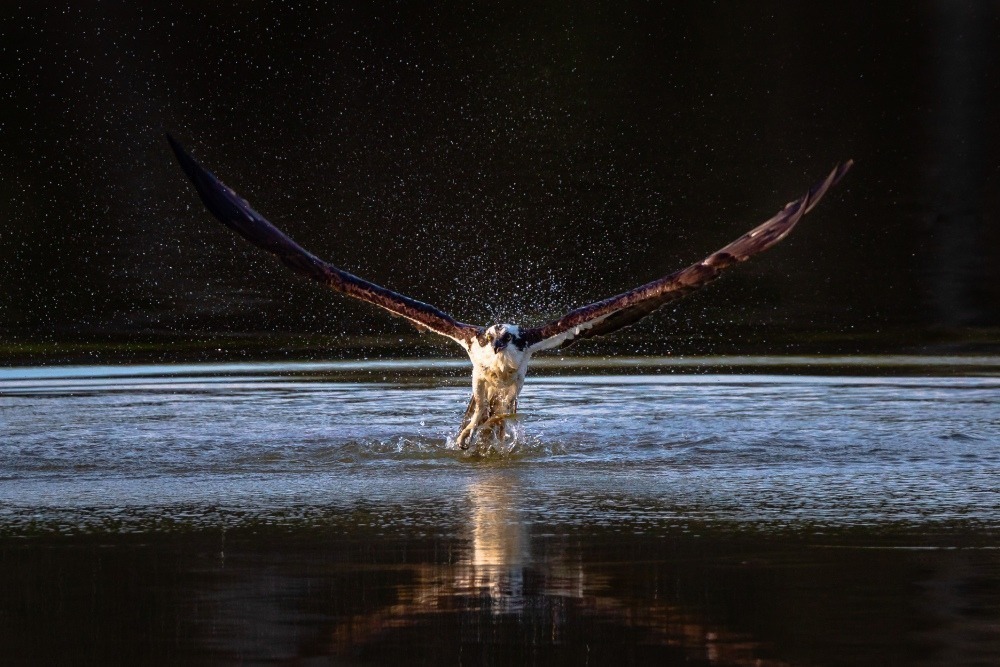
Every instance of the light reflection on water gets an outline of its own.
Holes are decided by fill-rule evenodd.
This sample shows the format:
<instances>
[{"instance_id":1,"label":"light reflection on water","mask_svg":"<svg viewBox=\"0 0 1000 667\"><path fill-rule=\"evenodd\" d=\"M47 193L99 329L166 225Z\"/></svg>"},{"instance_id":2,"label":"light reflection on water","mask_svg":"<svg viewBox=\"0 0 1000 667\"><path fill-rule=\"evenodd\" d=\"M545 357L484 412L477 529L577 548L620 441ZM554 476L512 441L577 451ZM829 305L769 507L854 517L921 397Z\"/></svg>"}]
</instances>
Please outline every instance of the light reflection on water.
<instances>
[{"instance_id":1,"label":"light reflection on water","mask_svg":"<svg viewBox=\"0 0 1000 667\"><path fill-rule=\"evenodd\" d=\"M689 518L749 522L813 522L836 525L875 522L964 521L992 525L996 522L1000 463L1000 379L989 377L878 377L735 375L535 375L524 390L519 428L522 435L509 458L471 461L450 444L469 392L463 379L405 374L420 363L396 362L397 381L357 381L357 364L172 367L48 370L49 377L11 369L0 376L0 417L5 435L0 455L0 501L10 531L27 515L98 526L105 514L169 517L173 507L185 507L185 521L197 521L199 511L226 512L250 519L275 520L309 506L347 509L359 502L402 501L432 517L452 515L486 467L503 467L515 473L522 488L515 494L531 517L570 523L614 522L626 517L655 522Z\"/></svg>"},{"instance_id":2,"label":"light reflection on water","mask_svg":"<svg viewBox=\"0 0 1000 667\"><path fill-rule=\"evenodd\" d=\"M343 662L617 663L625 646L631 663L693 660L705 664L877 664L904 654L940 664L989 664L1000 652L996 641L975 640L1000 620L1000 496L1000 379L991 376L571 375L536 374L525 388L519 443L511 456L469 459L449 444L467 399L466 378L424 372L410 362L395 364L390 380L360 380L357 365L196 367L0 373L0 547L2 599L26 614L0 617L0 649L28 663L55 659L40 627L78 628L81 647L93 636L107 637L96 652L146 663L151 654L193 662L272 661L325 657ZM142 604L156 610L146 627L129 626Z\"/></svg>"}]
</instances>

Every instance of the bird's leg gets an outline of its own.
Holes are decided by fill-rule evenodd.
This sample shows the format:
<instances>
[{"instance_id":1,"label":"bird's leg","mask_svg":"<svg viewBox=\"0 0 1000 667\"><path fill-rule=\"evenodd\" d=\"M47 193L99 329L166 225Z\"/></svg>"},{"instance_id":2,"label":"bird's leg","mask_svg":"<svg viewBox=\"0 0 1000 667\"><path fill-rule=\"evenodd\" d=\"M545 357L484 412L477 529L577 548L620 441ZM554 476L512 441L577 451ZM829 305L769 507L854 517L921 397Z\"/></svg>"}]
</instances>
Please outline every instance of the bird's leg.
<instances>
[{"instance_id":1,"label":"bird's leg","mask_svg":"<svg viewBox=\"0 0 1000 667\"><path fill-rule=\"evenodd\" d=\"M490 426L490 435L495 443L501 443L505 440L507 431L507 420L513 418L517 418L517 402L516 395L512 401L509 396L495 397L491 406L489 418L485 421L483 426Z\"/></svg>"},{"instance_id":2,"label":"bird's leg","mask_svg":"<svg viewBox=\"0 0 1000 667\"><path fill-rule=\"evenodd\" d=\"M488 419L489 404L487 399L485 383L474 377L473 393L463 421L463 426L456 438L456 444L462 450L468 449L470 440L480 425Z\"/></svg>"},{"instance_id":3,"label":"bird's leg","mask_svg":"<svg viewBox=\"0 0 1000 667\"><path fill-rule=\"evenodd\" d=\"M516 418L518 386L514 385L508 385L489 393L489 399L488 408L484 416L484 420L479 427L480 446L488 448L504 445L507 434L507 419Z\"/></svg>"},{"instance_id":4,"label":"bird's leg","mask_svg":"<svg viewBox=\"0 0 1000 667\"><path fill-rule=\"evenodd\" d=\"M468 449L472 440L479 434L483 437L489 437L490 445L504 442L506 431L505 420L516 415L518 395L521 387L520 382L499 385L490 383L486 378L476 376L473 382L473 393L462 423L462 427L456 439L456 445L462 450Z\"/></svg>"},{"instance_id":5,"label":"bird's leg","mask_svg":"<svg viewBox=\"0 0 1000 667\"><path fill-rule=\"evenodd\" d=\"M468 448L468 440L471 435L474 428L473 418L477 408L477 401L474 393L470 398L470 400L463 418L460 430L456 438L456 444L459 448L464 450Z\"/></svg>"}]
</instances>

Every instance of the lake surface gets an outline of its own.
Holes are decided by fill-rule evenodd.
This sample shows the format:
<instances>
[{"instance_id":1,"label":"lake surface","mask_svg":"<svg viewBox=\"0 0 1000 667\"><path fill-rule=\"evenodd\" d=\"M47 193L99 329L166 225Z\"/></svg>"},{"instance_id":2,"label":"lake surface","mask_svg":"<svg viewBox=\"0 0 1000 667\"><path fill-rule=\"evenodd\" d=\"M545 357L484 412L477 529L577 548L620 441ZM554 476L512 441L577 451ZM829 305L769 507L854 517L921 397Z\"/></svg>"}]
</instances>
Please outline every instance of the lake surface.
<instances>
[{"instance_id":1,"label":"lake surface","mask_svg":"<svg viewBox=\"0 0 1000 667\"><path fill-rule=\"evenodd\" d=\"M1000 661L1000 370L997 360L887 358L842 360L739 358L708 364L696 360L548 361L528 379L508 453L469 457L451 445L469 394L464 362L436 361L0 369L0 651L11 664L206 663L290 664L872 664L993 665ZM736 367L756 371L740 375L706 371Z\"/></svg>"}]
</instances>

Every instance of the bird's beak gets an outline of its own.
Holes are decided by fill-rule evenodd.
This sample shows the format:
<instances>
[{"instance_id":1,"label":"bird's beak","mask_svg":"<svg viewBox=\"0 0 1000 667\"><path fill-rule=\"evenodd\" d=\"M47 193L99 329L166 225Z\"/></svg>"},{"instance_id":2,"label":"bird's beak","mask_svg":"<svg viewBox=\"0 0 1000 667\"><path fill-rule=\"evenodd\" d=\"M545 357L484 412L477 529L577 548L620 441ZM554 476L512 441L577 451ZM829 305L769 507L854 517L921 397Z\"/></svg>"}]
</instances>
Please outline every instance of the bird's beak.
<instances>
[{"instance_id":1,"label":"bird's beak","mask_svg":"<svg viewBox=\"0 0 1000 667\"><path fill-rule=\"evenodd\" d=\"M509 342L503 340L499 337L493 341L492 346L494 352L496 353L506 348Z\"/></svg>"}]
</instances>

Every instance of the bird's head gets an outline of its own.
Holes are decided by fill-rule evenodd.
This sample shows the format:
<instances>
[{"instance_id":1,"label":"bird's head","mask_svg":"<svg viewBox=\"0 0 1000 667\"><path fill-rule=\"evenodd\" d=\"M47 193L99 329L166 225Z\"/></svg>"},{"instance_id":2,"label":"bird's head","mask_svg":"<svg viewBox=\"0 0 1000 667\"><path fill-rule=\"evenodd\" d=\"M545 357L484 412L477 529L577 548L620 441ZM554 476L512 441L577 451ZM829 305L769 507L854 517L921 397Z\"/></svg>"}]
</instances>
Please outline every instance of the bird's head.
<instances>
[{"instance_id":1,"label":"bird's head","mask_svg":"<svg viewBox=\"0 0 1000 667\"><path fill-rule=\"evenodd\" d=\"M497 324L491 326L484 330L480 337L480 344L483 346L491 346L494 352L499 354L510 346L514 346L517 350L524 350L525 342L517 325L509 324Z\"/></svg>"}]
</instances>

